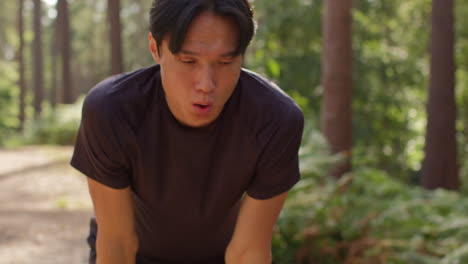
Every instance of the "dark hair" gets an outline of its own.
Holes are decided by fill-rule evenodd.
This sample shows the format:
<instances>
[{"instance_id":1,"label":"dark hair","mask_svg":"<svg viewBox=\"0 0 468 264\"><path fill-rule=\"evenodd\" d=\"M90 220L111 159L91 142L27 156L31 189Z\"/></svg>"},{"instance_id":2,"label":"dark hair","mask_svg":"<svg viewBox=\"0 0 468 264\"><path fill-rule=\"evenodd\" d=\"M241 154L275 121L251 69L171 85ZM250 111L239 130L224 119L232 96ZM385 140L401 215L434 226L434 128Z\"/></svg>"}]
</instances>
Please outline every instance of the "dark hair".
<instances>
[{"instance_id":1,"label":"dark hair","mask_svg":"<svg viewBox=\"0 0 468 264\"><path fill-rule=\"evenodd\" d=\"M248 0L153 0L150 12L150 30L158 45L158 53L162 41L166 34L170 33L170 37L168 45L169 50L174 54L179 52L185 39L188 28L194 18L204 11L209 11L219 15L233 18L238 25L239 39L238 45L236 51L236 55L243 54L250 42L255 32L255 22L253 18L253 12Z\"/></svg>"}]
</instances>

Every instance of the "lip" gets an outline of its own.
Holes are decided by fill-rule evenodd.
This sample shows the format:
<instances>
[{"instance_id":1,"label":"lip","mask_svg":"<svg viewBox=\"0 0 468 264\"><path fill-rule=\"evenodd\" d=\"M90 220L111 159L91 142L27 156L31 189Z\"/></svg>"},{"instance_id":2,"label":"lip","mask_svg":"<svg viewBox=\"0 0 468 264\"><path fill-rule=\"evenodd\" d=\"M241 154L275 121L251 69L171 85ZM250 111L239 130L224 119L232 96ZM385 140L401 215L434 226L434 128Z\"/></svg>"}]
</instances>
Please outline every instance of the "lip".
<instances>
[{"instance_id":1,"label":"lip","mask_svg":"<svg viewBox=\"0 0 468 264\"><path fill-rule=\"evenodd\" d=\"M196 113L200 114L205 115L210 113L213 107L211 103L205 103L202 102L198 103L193 103L192 105Z\"/></svg>"}]
</instances>

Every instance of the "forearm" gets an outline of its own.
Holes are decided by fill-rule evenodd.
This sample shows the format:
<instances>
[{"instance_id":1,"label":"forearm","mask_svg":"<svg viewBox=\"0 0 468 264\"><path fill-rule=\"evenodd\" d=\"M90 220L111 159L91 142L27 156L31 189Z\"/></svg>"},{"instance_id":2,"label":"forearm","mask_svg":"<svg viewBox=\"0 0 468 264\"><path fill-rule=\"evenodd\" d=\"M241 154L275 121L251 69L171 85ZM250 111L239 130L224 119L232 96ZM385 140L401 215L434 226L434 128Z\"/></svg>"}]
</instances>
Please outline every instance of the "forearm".
<instances>
[{"instance_id":1,"label":"forearm","mask_svg":"<svg viewBox=\"0 0 468 264\"><path fill-rule=\"evenodd\" d=\"M249 249L242 252L229 252L229 250L226 254L225 259L226 264L271 264L272 262L272 257L271 250L270 248L266 248L264 249Z\"/></svg>"},{"instance_id":2,"label":"forearm","mask_svg":"<svg viewBox=\"0 0 468 264\"><path fill-rule=\"evenodd\" d=\"M273 229L283 204L286 198L287 192L265 200L259 200L251 197L247 194L244 198L240 210L233 235L229 244L226 250L225 261L228 264L271 264L272 260L271 247L273 233Z\"/></svg>"},{"instance_id":3,"label":"forearm","mask_svg":"<svg viewBox=\"0 0 468 264\"><path fill-rule=\"evenodd\" d=\"M111 239L106 239L106 237L98 235L97 239L96 250L97 259L96 264L136 264L136 254L138 246L134 239L130 239L130 241L119 240Z\"/></svg>"}]
</instances>

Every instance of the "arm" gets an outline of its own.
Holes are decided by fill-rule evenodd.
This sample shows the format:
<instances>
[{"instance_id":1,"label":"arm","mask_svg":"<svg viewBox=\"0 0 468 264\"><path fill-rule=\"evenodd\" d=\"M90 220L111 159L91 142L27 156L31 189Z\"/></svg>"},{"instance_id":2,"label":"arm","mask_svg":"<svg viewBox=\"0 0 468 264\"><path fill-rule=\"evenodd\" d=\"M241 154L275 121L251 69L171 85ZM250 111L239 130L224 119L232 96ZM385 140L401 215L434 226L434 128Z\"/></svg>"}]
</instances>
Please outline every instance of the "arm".
<instances>
[{"instance_id":1,"label":"arm","mask_svg":"<svg viewBox=\"0 0 468 264\"><path fill-rule=\"evenodd\" d=\"M226 264L268 264L272 262L271 251L271 244L273 229L288 193L286 192L272 198L264 200L258 200L246 195L243 201L237 221L233 236L227 248L225 256Z\"/></svg>"},{"instance_id":2,"label":"arm","mask_svg":"<svg viewBox=\"0 0 468 264\"><path fill-rule=\"evenodd\" d=\"M135 264L136 253L138 248L138 240L134 228L133 202L131 196L131 192L130 187L122 189L113 189L102 184L88 177L88 184L90 193L92 198L98 226L98 230L96 246L97 254L97 264Z\"/></svg>"}]
</instances>

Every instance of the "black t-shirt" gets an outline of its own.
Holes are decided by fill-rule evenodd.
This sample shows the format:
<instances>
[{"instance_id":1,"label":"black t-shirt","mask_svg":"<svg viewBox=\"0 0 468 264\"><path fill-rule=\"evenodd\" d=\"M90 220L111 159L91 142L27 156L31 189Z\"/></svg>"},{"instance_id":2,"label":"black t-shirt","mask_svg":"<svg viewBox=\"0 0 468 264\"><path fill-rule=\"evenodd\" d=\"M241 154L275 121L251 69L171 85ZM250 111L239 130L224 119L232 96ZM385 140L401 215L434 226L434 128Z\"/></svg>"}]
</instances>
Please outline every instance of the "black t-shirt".
<instances>
[{"instance_id":1,"label":"black t-shirt","mask_svg":"<svg viewBox=\"0 0 468 264\"><path fill-rule=\"evenodd\" d=\"M100 83L90 91L84 102L81 123L71 165L89 177L107 186L118 189L131 186L135 208L136 228L139 239L138 256L159 263L223 263L222 259L233 232L242 196L245 192L257 199L267 199L289 190L299 179L298 154L304 123L302 112L292 99L273 84L256 74L243 69L237 85L220 115L211 125L201 128L192 128L182 125L174 118L167 105L161 83L159 65L112 77Z\"/></svg>"}]
</instances>

